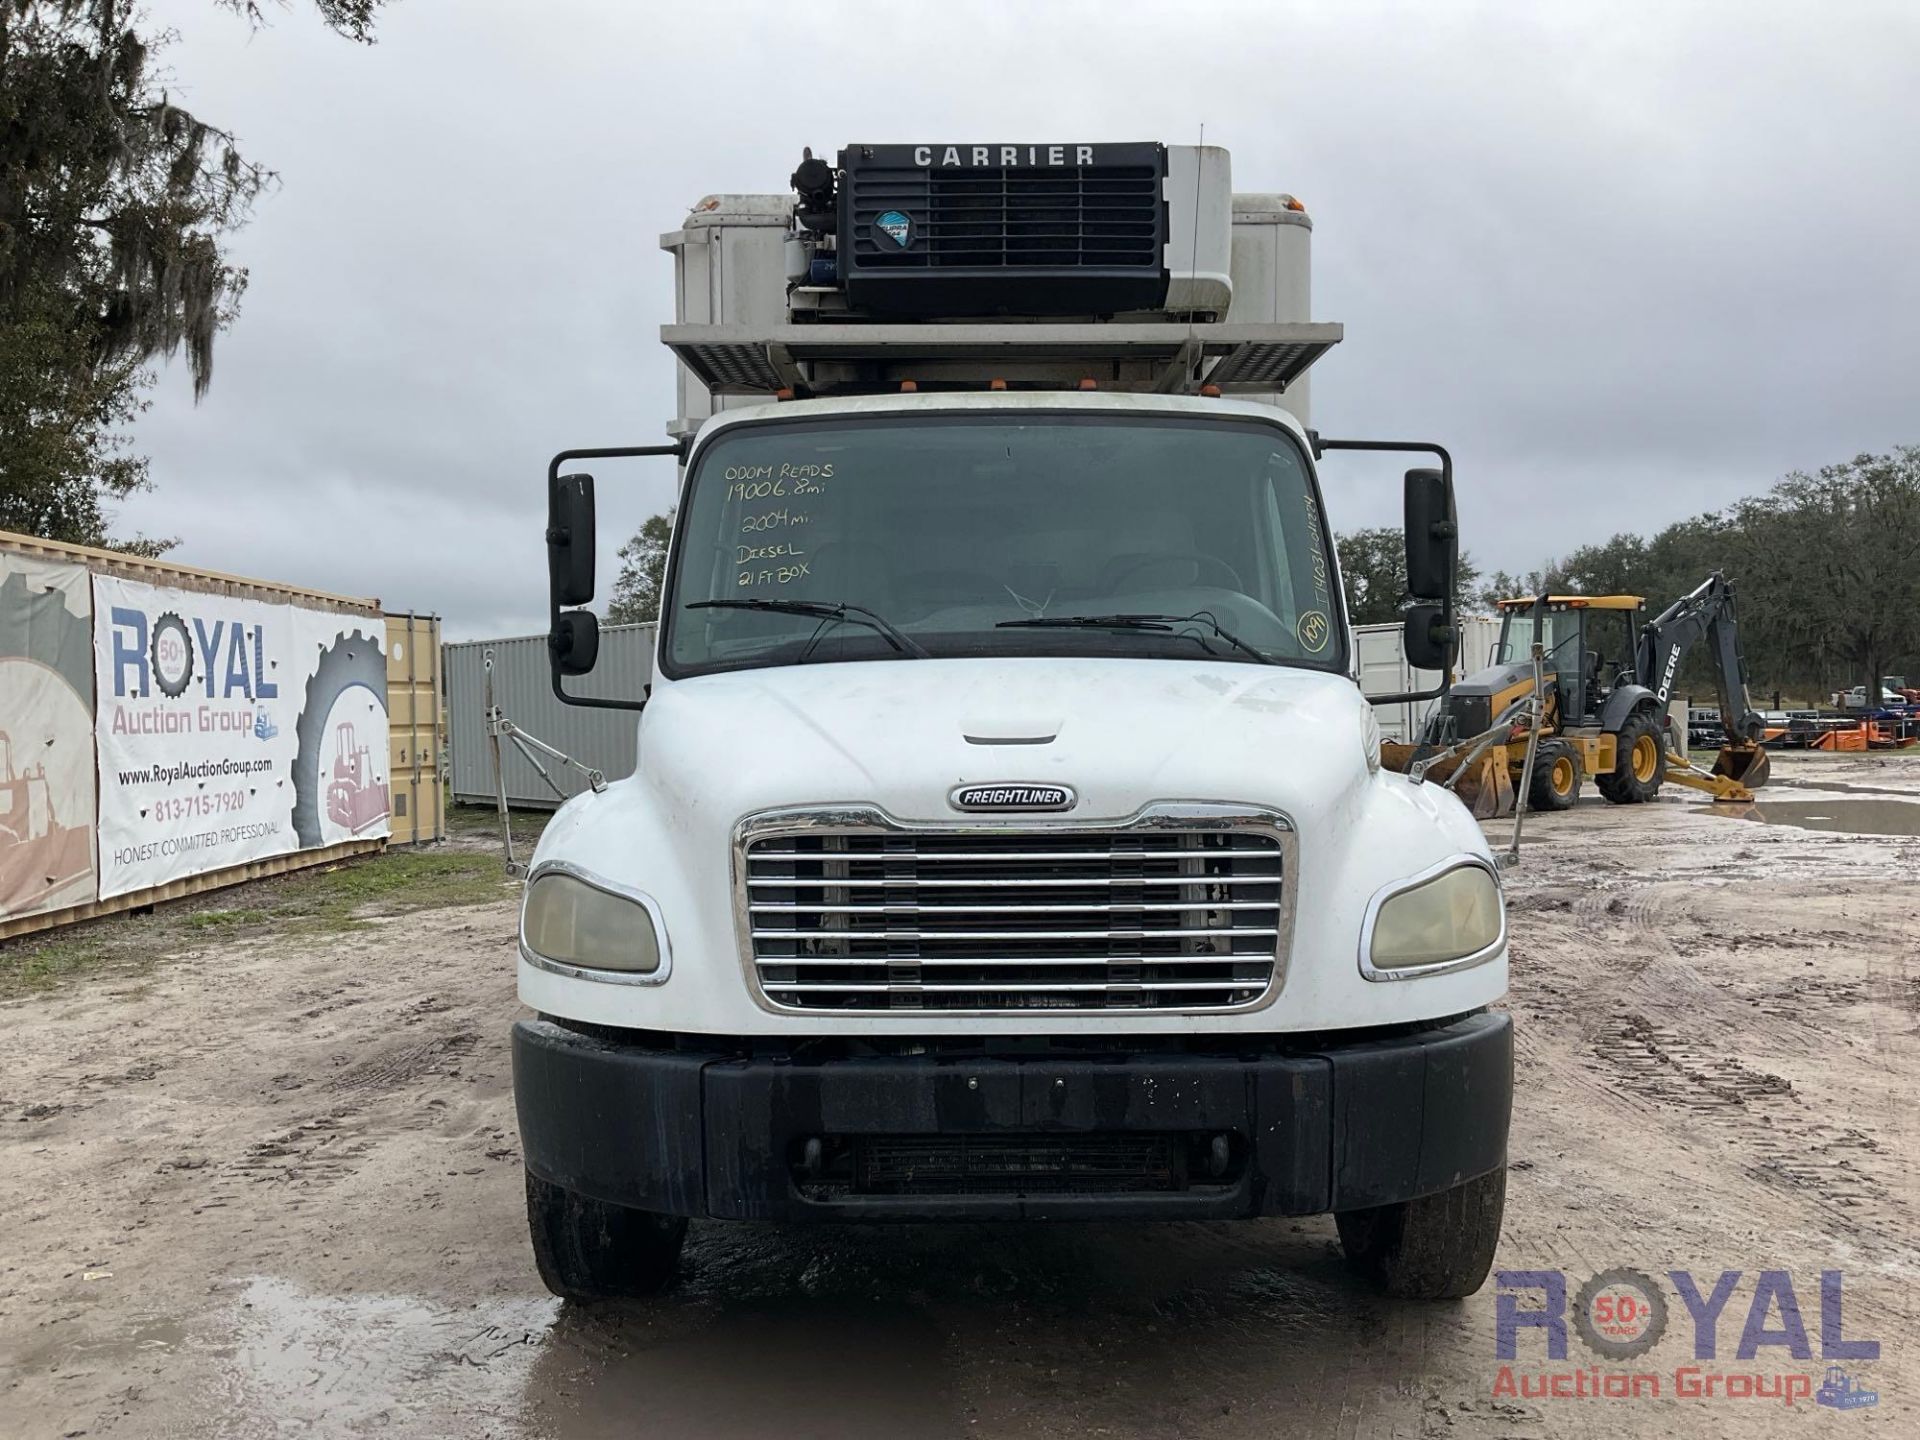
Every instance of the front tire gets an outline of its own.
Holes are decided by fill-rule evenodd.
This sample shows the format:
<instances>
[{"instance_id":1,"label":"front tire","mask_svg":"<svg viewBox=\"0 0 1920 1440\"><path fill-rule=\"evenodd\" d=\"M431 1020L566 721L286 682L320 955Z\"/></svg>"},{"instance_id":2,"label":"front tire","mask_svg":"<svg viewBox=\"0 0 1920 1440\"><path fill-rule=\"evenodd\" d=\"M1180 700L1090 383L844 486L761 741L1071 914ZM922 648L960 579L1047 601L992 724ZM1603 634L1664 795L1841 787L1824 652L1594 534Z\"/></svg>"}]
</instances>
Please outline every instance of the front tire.
<instances>
[{"instance_id":1,"label":"front tire","mask_svg":"<svg viewBox=\"0 0 1920 1440\"><path fill-rule=\"evenodd\" d=\"M1501 1231L1507 1172L1502 1168L1432 1195L1391 1205L1338 1213L1335 1218L1341 1244L1349 1263L1392 1297L1432 1300L1462 1298L1480 1289L1489 1273Z\"/></svg>"},{"instance_id":2,"label":"front tire","mask_svg":"<svg viewBox=\"0 0 1920 1440\"><path fill-rule=\"evenodd\" d=\"M1666 751L1661 726L1652 711L1640 710L1631 715L1621 727L1616 740L1616 766L1610 774L1597 777L1596 785L1605 799L1614 804L1644 803L1655 798L1664 780Z\"/></svg>"},{"instance_id":3,"label":"front tire","mask_svg":"<svg viewBox=\"0 0 1920 1440\"><path fill-rule=\"evenodd\" d=\"M1571 809L1577 801L1581 782L1579 763L1573 746L1564 740L1546 740L1539 743L1529 791L1529 808L1535 811L1553 812Z\"/></svg>"},{"instance_id":4,"label":"front tire","mask_svg":"<svg viewBox=\"0 0 1920 1440\"><path fill-rule=\"evenodd\" d=\"M651 1295L664 1288L676 1275L687 1226L685 1219L602 1202L539 1179L529 1170L526 1175L528 1225L537 1268L549 1291L566 1301L586 1303Z\"/></svg>"}]
</instances>

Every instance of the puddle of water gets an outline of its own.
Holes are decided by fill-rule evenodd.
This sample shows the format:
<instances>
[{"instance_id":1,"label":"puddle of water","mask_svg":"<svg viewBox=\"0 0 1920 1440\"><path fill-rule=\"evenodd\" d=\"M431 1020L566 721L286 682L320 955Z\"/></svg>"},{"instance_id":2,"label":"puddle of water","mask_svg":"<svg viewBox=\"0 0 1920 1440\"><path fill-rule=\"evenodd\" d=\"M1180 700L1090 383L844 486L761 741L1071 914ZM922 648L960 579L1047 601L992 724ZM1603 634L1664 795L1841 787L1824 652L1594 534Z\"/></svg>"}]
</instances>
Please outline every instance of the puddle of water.
<instances>
[{"instance_id":1,"label":"puddle of water","mask_svg":"<svg viewBox=\"0 0 1920 1440\"><path fill-rule=\"evenodd\" d=\"M780 1296L751 1294L722 1301L688 1285L653 1301L581 1311L564 1309L557 1300L526 1298L457 1306L405 1295L319 1295L277 1278L253 1277L232 1301L230 1341L218 1347L218 1378L201 1400L201 1436L373 1433L423 1437L538 1436L550 1440L628 1440L640 1420L651 1434L746 1440L779 1433L800 1440L845 1436L848 1396L857 1396L862 1435L958 1436L942 1333L917 1306L827 1284L827 1296L808 1294L818 1277L786 1275Z\"/></svg>"},{"instance_id":2,"label":"puddle of water","mask_svg":"<svg viewBox=\"0 0 1920 1440\"><path fill-rule=\"evenodd\" d=\"M1351 1278L1331 1245L1330 1226L1267 1222L1210 1226L695 1226L687 1278L668 1295L617 1310L561 1313L526 1383L525 1433L546 1440L623 1440L636 1434L720 1440L899 1440L950 1440L1008 1432L1142 1436L1189 1432L1195 1417L1239 1416L1251 1400L1286 1417L1251 1433L1332 1433L1345 1402L1335 1394L1332 1414L1321 1409L1328 1373L1342 1373L1357 1348L1383 1339L1387 1306Z\"/></svg>"},{"instance_id":3,"label":"puddle of water","mask_svg":"<svg viewBox=\"0 0 1920 1440\"><path fill-rule=\"evenodd\" d=\"M1828 794L1856 795L1920 801L1920 789L1902 787L1897 784L1877 785L1851 783L1820 778L1808 777L1790 779L1774 774L1766 784L1770 793L1797 790ZM1912 767L1912 774L1920 777L1920 764Z\"/></svg>"},{"instance_id":4,"label":"puddle of water","mask_svg":"<svg viewBox=\"0 0 1920 1440\"><path fill-rule=\"evenodd\" d=\"M187 1326L174 1318L156 1317L144 1319L109 1337L76 1339L63 1335L14 1358L11 1363L23 1372L53 1363L67 1369L92 1367L124 1369L154 1355L168 1355L188 1343Z\"/></svg>"},{"instance_id":5,"label":"puddle of water","mask_svg":"<svg viewBox=\"0 0 1920 1440\"><path fill-rule=\"evenodd\" d=\"M1738 818L1809 829L1867 835L1898 836L1920 836L1920 804L1908 801L1835 799L1820 801L1758 801L1735 812Z\"/></svg>"},{"instance_id":6,"label":"puddle of water","mask_svg":"<svg viewBox=\"0 0 1920 1440\"><path fill-rule=\"evenodd\" d=\"M415 1432L429 1416L433 1434L467 1434L466 1423L517 1411L518 1395L560 1308L556 1300L523 1298L454 1309L407 1296L318 1296L277 1278L251 1279L235 1301L234 1338L217 1385L220 1413L210 1418L203 1434Z\"/></svg>"},{"instance_id":7,"label":"puddle of water","mask_svg":"<svg viewBox=\"0 0 1920 1440\"><path fill-rule=\"evenodd\" d=\"M797 1294L783 1299L721 1305L714 1314L687 1313L669 1299L620 1312L564 1312L526 1382L525 1432L549 1440L626 1440L638 1434L720 1440L758 1440L777 1435L793 1440L836 1440L855 1435L957 1440L965 1433L951 1391L951 1368L940 1329L923 1310L903 1300L873 1297L826 1300Z\"/></svg>"},{"instance_id":8,"label":"puddle of water","mask_svg":"<svg viewBox=\"0 0 1920 1440\"><path fill-rule=\"evenodd\" d=\"M1326 1375L1348 1364L1355 1347L1382 1343L1390 1310L1344 1270L1325 1225L1270 1222L1245 1226L695 1227L685 1279L666 1295L628 1305L575 1309L529 1293L465 1303L407 1295L319 1294L275 1277L244 1281L199 1353L214 1373L186 1402L196 1440L327 1434L454 1440L624 1440L637 1434L709 1440L963 1439L970 1435L1029 1428L1126 1436L1168 1433L1192 1406L1220 1416L1248 1405L1334 1425L1321 1410ZM1455 1320L1422 1344L1463 1343ZM1404 1400L1386 1386L1380 1404Z\"/></svg>"}]
</instances>

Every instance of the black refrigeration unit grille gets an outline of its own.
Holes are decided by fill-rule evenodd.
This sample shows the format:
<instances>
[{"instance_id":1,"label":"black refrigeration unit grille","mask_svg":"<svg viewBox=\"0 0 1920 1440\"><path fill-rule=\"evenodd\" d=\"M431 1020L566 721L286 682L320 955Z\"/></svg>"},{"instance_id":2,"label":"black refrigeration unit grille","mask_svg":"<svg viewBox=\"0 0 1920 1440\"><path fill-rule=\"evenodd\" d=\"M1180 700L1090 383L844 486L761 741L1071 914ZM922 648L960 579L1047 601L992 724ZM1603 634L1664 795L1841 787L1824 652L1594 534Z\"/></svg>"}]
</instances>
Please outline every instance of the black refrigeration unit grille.
<instances>
[{"instance_id":1,"label":"black refrigeration unit grille","mask_svg":"<svg viewBox=\"0 0 1920 1440\"><path fill-rule=\"evenodd\" d=\"M854 146L841 151L838 210L839 272L852 310L878 315L923 318L994 315L1081 316L1155 309L1168 293L1164 259L1168 222L1164 193L1165 148L1156 143L1112 145Z\"/></svg>"}]
</instances>

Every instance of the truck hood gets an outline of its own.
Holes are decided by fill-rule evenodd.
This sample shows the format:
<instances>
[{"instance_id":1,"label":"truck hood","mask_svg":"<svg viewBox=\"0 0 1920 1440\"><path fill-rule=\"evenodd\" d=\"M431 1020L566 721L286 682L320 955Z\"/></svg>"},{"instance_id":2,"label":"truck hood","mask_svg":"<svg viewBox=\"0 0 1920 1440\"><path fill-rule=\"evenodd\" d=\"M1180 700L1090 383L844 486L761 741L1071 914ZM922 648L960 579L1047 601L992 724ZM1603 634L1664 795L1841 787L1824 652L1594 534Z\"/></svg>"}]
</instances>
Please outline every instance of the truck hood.
<instances>
[{"instance_id":1,"label":"truck hood","mask_svg":"<svg viewBox=\"0 0 1920 1440\"><path fill-rule=\"evenodd\" d=\"M1373 731L1369 708L1351 679L1322 672L1239 663L1146 659L1021 657L792 666L712 675L659 686L643 718L637 780L688 822L730 825L744 813L790 805L874 802L902 820L953 820L949 792L962 783L1034 782L1069 786L1077 792L1076 818L1122 818L1155 800L1227 800L1318 809L1365 779Z\"/></svg>"},{"instance_id":2,"label":"truck hood","mask_svg":"<svg viewBox=\"0 0 1920 1440\"><path fill-rule=\"evenodd\" d=\"M1291 943L1282 993L1273 1005L1231 1014L1128 1013L1126 1033L1315 1030L1399 1023L1474 1010L1505 989L1505 960L1408 984L1373 984L1357 963L1370 901L1452 859L1488 856L1481 829L1452 794L1373 767L1378 733L1358 686L1343 675L1214 660L1006 657L823 664L661 680L642 716L635 775L569 801L545 828L533 864L566 864L655 904L671 960L664 983L635 985L568 977L521 962L520 995L535 1011L624 1028L737 1036L768 1034L1113 1033L1116 1019L1100 1011L941 1016L923 1011L776 1013L752 995L743 965L734 841L746 817L794 807L874 808L906 826L1012 826L1121 822L1157 802L1256 807L1277 812L1293 830ZM948 801L956 785L1026 782L1071 786L1078 801L1067 813L962 815Z\"/></svg>"}]
</instances>

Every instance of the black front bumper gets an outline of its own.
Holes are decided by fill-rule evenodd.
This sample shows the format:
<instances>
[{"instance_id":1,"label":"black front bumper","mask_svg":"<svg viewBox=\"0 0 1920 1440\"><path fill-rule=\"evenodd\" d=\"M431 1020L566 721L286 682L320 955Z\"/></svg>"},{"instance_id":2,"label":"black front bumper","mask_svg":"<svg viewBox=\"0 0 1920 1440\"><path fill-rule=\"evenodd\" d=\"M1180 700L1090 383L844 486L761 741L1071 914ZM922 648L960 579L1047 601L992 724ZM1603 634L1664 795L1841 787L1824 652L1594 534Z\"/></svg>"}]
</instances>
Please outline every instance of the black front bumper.
<instances>
[{"instance_id":1,"label":"black front bumper","mask_svg":"<svg viewBox=\"0 0 1920 1440\"><path fill-rule=\"evenodd\" d=\"M1442 1026L1371 1039L1229 1055L1159 1051L1057 1055L762 1057L611 1041L541 1019L514 1025L515 1096L526 1166L542 1179L600 1199L665 1213L743 1219L1227 1218L1350 1210L1417 1198L1496 1169L1504 1163L1512 1094L1511 1022L1505 1012L1480 1011Z\"/></svg>"}]
</instances>

